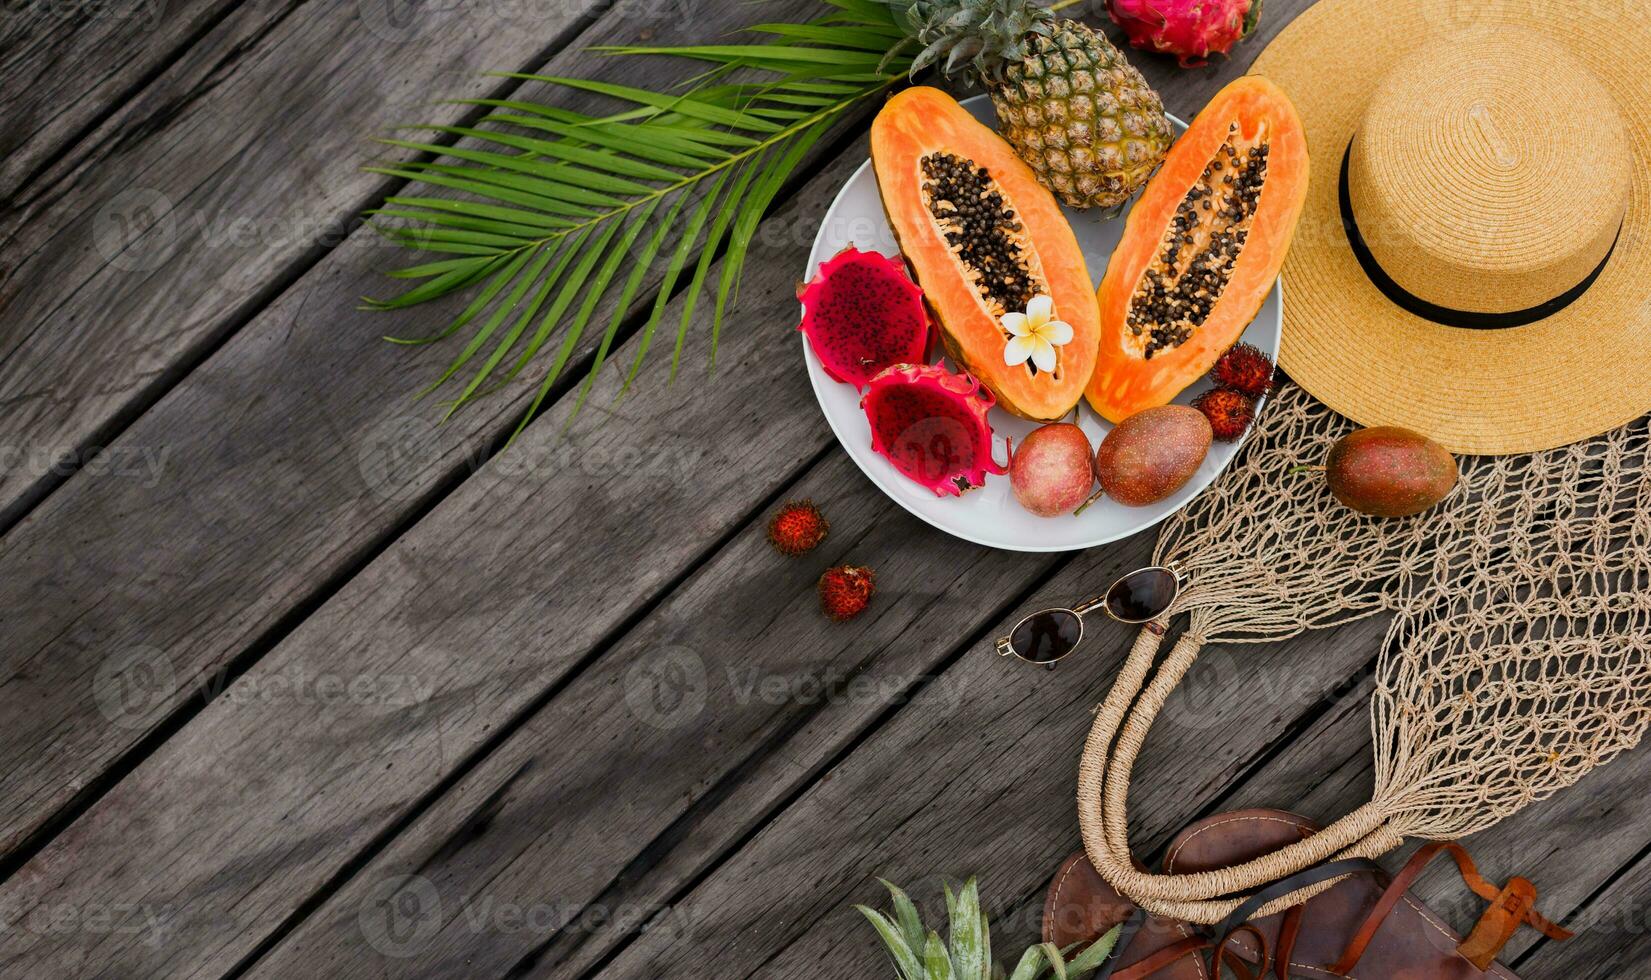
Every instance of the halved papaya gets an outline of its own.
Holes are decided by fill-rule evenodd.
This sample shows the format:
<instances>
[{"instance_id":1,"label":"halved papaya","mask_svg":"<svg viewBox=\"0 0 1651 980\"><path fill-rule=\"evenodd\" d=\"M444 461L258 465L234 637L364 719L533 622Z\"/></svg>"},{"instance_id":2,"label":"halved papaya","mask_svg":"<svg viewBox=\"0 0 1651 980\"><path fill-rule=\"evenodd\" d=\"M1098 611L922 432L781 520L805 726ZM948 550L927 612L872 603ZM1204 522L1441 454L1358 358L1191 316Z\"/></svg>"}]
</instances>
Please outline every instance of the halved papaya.
<instances>
[{"instance_id":1,"label":"halved papaya","mask_svg":"<svg viewBox=\"0 0 1651 980\"><path fill-rule=\"evenodd\" d=\"M1098 292L1102 324L1097 366L1085 392L1092 408L1113 422L1168 402L1207 372L1253 321L1279 275L1306 197L1309 175L1307 146L1301 121L1288 97L1268 79L1254 75L1239 78L1221 90L1180 137L1128 215L1122 241L1112 255Z\"/></svg>"},{"instance_id":2,"label":"halved papaya","mask_svg":"<svg viewBox=\"0 0 1651 980\"><path fill-rule=\"evenodd\" d=\"M931 309L950 358L995 393L999 405L1024 418L1047 421L1061 418L1077 404L1093 370L1100 329L1096 299L1081 249L1056 200L1011 146L943 91L916 86L891 97L872 126L872 157L882 200L895 234ZM1004 351L1012 336L1001 321L1006 312L1025 312L1032 298L1041 294L1053 299L1053 317L1073 328L1071 340L1056 348L1052 370L1040 370L1032 360L1007 365Z\"/></svg>"}]
</instances>

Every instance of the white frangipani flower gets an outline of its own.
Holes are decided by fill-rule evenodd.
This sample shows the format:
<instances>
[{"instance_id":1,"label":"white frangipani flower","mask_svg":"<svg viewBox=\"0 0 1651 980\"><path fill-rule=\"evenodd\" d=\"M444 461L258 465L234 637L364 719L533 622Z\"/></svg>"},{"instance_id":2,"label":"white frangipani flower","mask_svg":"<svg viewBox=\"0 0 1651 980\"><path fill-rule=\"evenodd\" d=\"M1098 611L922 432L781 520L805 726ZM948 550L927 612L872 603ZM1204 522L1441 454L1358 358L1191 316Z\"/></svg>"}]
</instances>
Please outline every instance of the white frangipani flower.
<instances>
[{"instance_id":1,"label":"white frangipani flower","mask_svg":"<svg viewBox=\"0 0 1651 980\"><path fill-rule=\"evenodd\" d=\"M1054 319L1054 305L1051 296L1039 294L1029 301L1025 312L1009 312L1002 317L1001 324L1012 335L1006 345L1004 355L1005 364L1012 366L1024 363L1029 359L1041 373L1054 373L1057 361L1055 348L1073 341L1074 329L1066 322Z\"/></svg>"}]
</instances>

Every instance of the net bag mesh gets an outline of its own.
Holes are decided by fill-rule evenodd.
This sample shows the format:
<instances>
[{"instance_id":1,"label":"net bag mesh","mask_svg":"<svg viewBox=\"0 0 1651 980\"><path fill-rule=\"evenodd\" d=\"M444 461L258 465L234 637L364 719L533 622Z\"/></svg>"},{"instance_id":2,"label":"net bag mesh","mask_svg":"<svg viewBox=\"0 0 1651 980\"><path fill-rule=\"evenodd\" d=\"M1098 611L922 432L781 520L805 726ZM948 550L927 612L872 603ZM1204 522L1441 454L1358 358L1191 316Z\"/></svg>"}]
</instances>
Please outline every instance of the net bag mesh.
<instances>
[{"instance_id":1,"label":"net bag mesh","mask_svg":"<svg viewBox=\"0 0 1651 980\"><path fill-rule=\"evenodd\" d=\"M1188 583L1164 620L1144 628L1098 713L1079 767L1079 812L1086 850L1099 871L1121 892L1155 913L1213 924L1225 917L1249 891L1334 857L1377 857L1411 837L1442 840L1474 833L1561 789L1638 741L1651 718L1651 481L1646 480L1651 435L1645 418L1585 442L1528 455L1462 458L1459 485L1442 504L1418 517L1380 520L1340 506L1316 471L1334 441L1356 427L1294 386L1275 396L1236 461L1213 486L1165 524L1154 557L1182 573ZM1137 870L1130 857L1126 820L1130 774L1153 721L1205 644L1273 641L1380 613L1392 616L1377 663L1371 715L1376 780L1372 801L1306 840L1238 866L1193 874L1157 875ZM1153 673L1166 622L1184 615L1187 628ZM1259 914L1276 912L1332 885L1327 882L1268 904Z\"/></svg>"}]
</instances>

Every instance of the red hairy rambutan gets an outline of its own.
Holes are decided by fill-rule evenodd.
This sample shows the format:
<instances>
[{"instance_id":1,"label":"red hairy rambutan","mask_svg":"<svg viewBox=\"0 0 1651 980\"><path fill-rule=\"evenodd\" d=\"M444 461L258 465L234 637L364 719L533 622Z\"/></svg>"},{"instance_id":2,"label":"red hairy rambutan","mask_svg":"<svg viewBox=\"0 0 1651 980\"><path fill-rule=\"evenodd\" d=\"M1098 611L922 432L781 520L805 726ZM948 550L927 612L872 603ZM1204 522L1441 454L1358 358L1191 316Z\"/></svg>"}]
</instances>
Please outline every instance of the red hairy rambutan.
<instances>
[{"instance_id":1,"label":"red hairy rambutan","mask_svg":"<svg viewBox=\"0 0 1651 980\"><path fill-rule=\"evenodd\" d=\"M1218 385L1230 388L1251 398L1261 398L1270 392L1274 384L1274 364L1270 357L1259 349L1247 343L1240 343L1235 345L1218 359L1210 373Z\"/></svg>"},{"instance_id":2,"label":"red hairy rambutan","mask_svg":"<svg viewBox=\"0 0 1651 980\"><path fill-rule=\"evenodd\" d=\"M819 580L818 586L822 609L828 617L839 622L850 620L863 612L874 592L875 576L870 568L844 565L828 569Z\"/></svg>"},{"instance_id":3,"label":"red hairy rambutan","mask_svg":"<svg viewBox=\"0 0 1651 980\"><path fill-rule=\"evenodd\" d=\"M775 513L768 526L768 537L775 549L786 556L796 557L814 548L823 541L829 530L829 523L815 504L810 500L789 501Z\"/></svg>"},{"instance_id":4,"label":"red hairy rambutan","mask_svg":"<svg viewBox=\"0 0 1651 980\"><path fill-rule=\"evenodd\" d=\"M1214 388L1200 395L1191 404L1209 420L1215 438L1226 443L1241 437L1255 418L1255 403L1250 397L1238 391L1227 388Z\"/></svg>"}]
</instances>

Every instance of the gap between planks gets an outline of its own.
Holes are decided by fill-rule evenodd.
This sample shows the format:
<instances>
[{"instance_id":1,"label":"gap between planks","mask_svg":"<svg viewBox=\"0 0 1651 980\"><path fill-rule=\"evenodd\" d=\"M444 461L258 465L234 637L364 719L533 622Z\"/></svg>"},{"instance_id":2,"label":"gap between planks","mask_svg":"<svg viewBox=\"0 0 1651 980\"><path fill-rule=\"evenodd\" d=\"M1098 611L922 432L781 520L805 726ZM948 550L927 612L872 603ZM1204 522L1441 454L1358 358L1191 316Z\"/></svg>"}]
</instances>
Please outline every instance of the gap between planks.
<instances>
[{"instance_id":1,"label":"gap between planks","mask_svg":"<svg viewBox=\"0 0 1651 980\"><path fill-rule=\"evenodd\" d=\"M822 434L821 439L821 445L829 444L829 434ZM786 297L788 297L785 302L794 302L794 300L789 299L789 287L785 287L784 292L786 292ZM777 287L784 284L773 284ZM854 163L859 163L859 160L854 160ZM817 452L817 448L816 450L811 450L811 452ZM788 357L788 363L792 363L791 362ZM790 315L787 312L786 315ZM542 424L543 427L543 421Z\"/></svg>"},{"instance_id":2,"label":"gap between planks","mask_svg":"<svg viewBox=\"0 0 1651 980\"><path fill-rule=\"evenodd\" d=\"M193 48L219 27L246 0L228 0L158 56L151 65L141 70L132 81L128 82L61 135L50 137L52 145L38 153L38 157L16 180L0 201L0 214L26 204L24 198L33 183L66 160L75 149L130 101L173 68L185 52ZM24 151L30 142L40 137L45 127L38 127L10 152L17 153ZM277 17L277 23L291 13L299 0L289 0L289 4ZM76 81L88 80L88 73L67 73ZM89 97L85 91L75 97L79 103ZM95 9L86 15L94 18L103 14ZM0 249L7 243L0 240Z\"/></svg>"},{"instance_id":3,"label":"gap between planks","mask_svg":"<svg viewBox=\"0 0 1651 980\"><path fill-rule=\"evenodd\" d=\"M483 446L456 461L390 525L380 531L343 565L295 603L180 703L157 727L118 758L111 767L86 783L67 804L0 859L0 882L11 876L165 741L175 734L362 570L422 520L444 499L504 448L522 413L515 411L489 433ZM122 430L138 420L175 385L220 349L330 253L335 246L320 246L301 265L285 269L280 281L268 287L233 320L233 328L180 368L180 376L119 423ZM839 129L799 169L773 204L775 208L857 140L857 121L870 113L869 108L856 111L846 133ZM541 407L539 416L549 411L572 392L595 359L594 349L587 344ZM528 70L541 70L574 39L597 25L599 17L573 24L528 65ZM658 290L640 291L614 344L617 349L638 332ZM392 195L408 182L391 178L374 193L374 202ZM491 94L503 98L525 83L512 80ZM672 296L680 295L687 285L679 280ZM357 226L351 235L371 233ZM67 484L67 474L53 489ZM488 107L476 107L475 112L486 113ZM90 444L101 444L101 435Z\"/></svg>"},{"instance_id":4,"label":"gap between planks","mask_svg":"<svg viewBox=\"0 0 1651 980\"><path fill-rule=\"evenodd\" d=\"M222 669L216 672L172 713L97 778L90 780L71 802L7 853L0 855L0 884L4 883L64 829L132 771L160 745L172 737L349 582L434 510L441 502L508 445L515 422L493 433L490 445L467 456L443 474L394 525L384 530L348 563L293 606ZM593 350L576 357L529 423L551 411L578 386L596 357ZM640 330L656 293L638 296L613 345L617 351ZM649 608L666 598L704 560L703 556L678 574L663 592L649 600ZM777 203L810 181L824 163L817 161L812 173L797 175L776 198ZM845 133L828 149L824 161L836 158L859 138ZM561 680L558 690L600 657L600 648L581 659L573 674ZM739 532L760 510L748 514L717 543L717 548ZM285 281L264 302L283 292L293 283ZM835 445L834 441L813 459L818 463ZM687 284L679 282L671 297L679 296ZM259 310L251 310L240 325L255 318ZM211 355L209 351L190 365L190 370ZM454 774L454 782L468 771L468 767ZM307 269L296 271L291 278L295 282ZM714 554L716 546L703 553Z\"/></svg>"},{"instance_id":5,"label":"gap between planks","mask_svg":"<svg viewBox=\"0 0 1651 980\"><path fill-rule=\"evenodd\" d=\"M854 730L846 744L814 765L799 783L752 817L748 828L672 891L662 905L675 906L767 827L770 821L815 787L821 777L850 757L889 720L914 701L918 695L993 634L998 622L1029 602L1041 590L1046 588L1076 559L1070 554L1057 557L1052 564L1034 573L1021 590L989 613L984 627L973 632L955 646L914 685L903 687L887 708L868 723ZM561 940L565 930L558 929L503 976L512 980L530 975L543 953ZM581 978L594 977L625 950L636 933L627 933L605 953L579 972ZM805 716L796 722L796 727L779 732L758 750L764 755L773 754L811 719ZM676 822L688 822L708 807L700 799ZM605 889L580 909L612 903L609 889ZM707 794L711 807L720 801L712 794ZM575 952L586 937L573 943ZM739 774L736 770L723 778L731 779Z\"/></svg>"},{"instance_id":6,"label":"gap between planks","mask_svg":"<svg viewBox=\"0 0 1651 980\"><path fill-rule=\"evenodd\" d=\"M425 792L392 826L386 828L315 891L310 897L226 974L226 980L241 977L366 866L499 746L513 738L533 716L540 712L633 629L646 620L710 559L746 531L831 453L835 445L827 446L796 470L769 495L755 504L745 515L676 574L646 602L611 629L572 666L566 674L504 721L491 736L473 748L451 773Z\"/></svg>"},{"instance_id":7,"label":"gap between planks","mask_svg":"<svg viewBox=\"0 0 1651 980\"><path fill-rule=\"evenodd\" d=\"M341 208L325 225L340 221L347 232L331 241L318 241L277 267L252 297L237 306L219 327L179 353L178 357L81 439L59 465L51 467L12 500L0 503L0 540L81 471L89 455L108 447L144 415L328 256L352 236L367 233L360 216L407 186L411 180L384 176L373 189L354 204ZM572 21L544 46L522 71L530 72L547 64L558 53L600 21L601 15L613 9L614 0L602 0L601 4ZM263 42L302 3L291 3L280 17L264 27L246 44L237 44L231 53L241 57ZM508 79L486 94L486 98L505 99L528 83L522 80ZM460 115L453 125L471 126L492 109L476 105ZM456 144L462 137L446 133L435 133L427 141L444 147ZM179 57L194 43L208 35L232 11L231 7L187 46L176 50ZM164 68L153 73L144 83L149 86L177 61L175 56ZM435 160L433 154L417 154L410 159L421 161ZM98 121L98 126L114 115L119 107L115 106Z\"/></svg>"}]
</instances>

